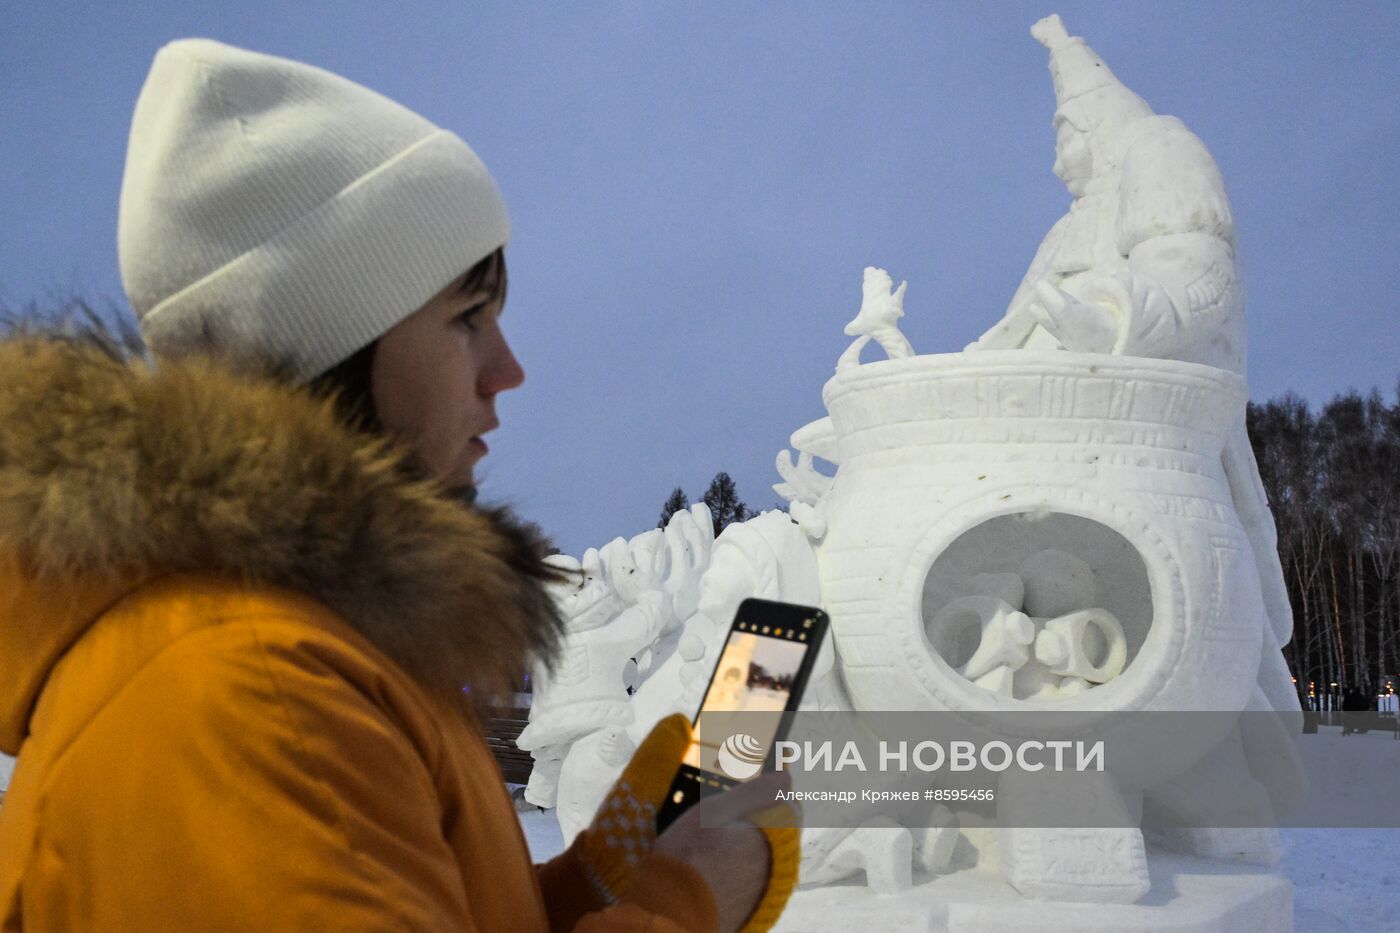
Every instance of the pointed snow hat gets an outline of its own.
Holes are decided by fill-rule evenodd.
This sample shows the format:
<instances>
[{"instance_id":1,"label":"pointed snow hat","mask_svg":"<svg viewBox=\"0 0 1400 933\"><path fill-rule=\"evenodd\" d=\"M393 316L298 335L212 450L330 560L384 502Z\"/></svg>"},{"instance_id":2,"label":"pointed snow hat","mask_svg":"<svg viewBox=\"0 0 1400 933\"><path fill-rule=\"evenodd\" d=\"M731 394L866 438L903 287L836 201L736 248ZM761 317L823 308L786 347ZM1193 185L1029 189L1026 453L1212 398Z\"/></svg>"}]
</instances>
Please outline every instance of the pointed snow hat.
<instances>
[{"instance_id":1,"label":"pointed snow hat","mask_svg":"<svg viewBox=\"0 0 1400 933\"><path fill-rule=\"evenodd\" d=\"M1031 35L1050 51L1049 65L1057 98L1057 113L1065 113L1077 127L1092 132L1102 126L1118 127L1154 113L1149 105L1119 81L1108 66L1080 36L1069 36L1061 19L1056 13L1036 22L1031 29Z\"/></svg>"}]
</instances>

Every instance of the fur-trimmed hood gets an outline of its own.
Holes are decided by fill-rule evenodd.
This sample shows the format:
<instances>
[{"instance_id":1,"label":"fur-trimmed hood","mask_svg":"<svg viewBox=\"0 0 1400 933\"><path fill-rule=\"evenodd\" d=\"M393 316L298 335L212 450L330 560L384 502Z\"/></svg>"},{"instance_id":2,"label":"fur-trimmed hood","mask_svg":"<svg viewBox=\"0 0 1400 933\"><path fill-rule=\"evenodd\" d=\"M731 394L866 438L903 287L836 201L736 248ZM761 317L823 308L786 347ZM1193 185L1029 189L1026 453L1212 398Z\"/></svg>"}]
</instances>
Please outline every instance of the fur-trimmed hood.
<instances>
[{"instance_id":1,"label":"fur-trimmed hood","mask_svg":"<svg viewBox=\"0 0 1400 933\"><path fill-rule=\"evenodd\" d=\"M0 602L0 665L21 677L0 677L0 735L21 727L41 685L54 658L24 656L38 621L70 628L59 640L70 644L107 604L146 580L172 572L206 571L249 583L281 586L307 594L333 610L435 695L460 695L463 683L491 692L513 681L534 659L551 657L562 627L544 586L553 574L539 559L538 542L503 512L487 513L459 504L433 483L413 478L401 452L385 441L344 427L330 404L267 374L205 358L145 361L96 336L20 335L0 343L0 565L24 578L0 581L11 593ZM14 604L21 591L49 601L43 612Z\"/></svg>"}]
</instances>

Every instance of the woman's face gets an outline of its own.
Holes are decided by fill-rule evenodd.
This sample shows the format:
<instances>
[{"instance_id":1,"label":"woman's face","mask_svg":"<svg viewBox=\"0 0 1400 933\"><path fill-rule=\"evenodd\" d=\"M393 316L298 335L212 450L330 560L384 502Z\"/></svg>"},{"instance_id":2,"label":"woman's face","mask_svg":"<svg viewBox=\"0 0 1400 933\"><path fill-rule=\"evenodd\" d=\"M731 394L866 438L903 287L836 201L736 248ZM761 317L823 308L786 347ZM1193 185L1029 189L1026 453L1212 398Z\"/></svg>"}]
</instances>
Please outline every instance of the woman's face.
<instances>
[{"instance_id":1,"label":"woman's face","mask_svg":"<svg viewBox=\"0 0 1400 933\"><path fill-rule=\"evenodd\" d=\"M505 268L499 252L484 272L477 266L380 337L372 360L371 381L373 399L380 422L388 432L412 446L423 468L455 487L475 486L474 466L489 451L482 436L499 426L494 406L496 394L523 384L524 372L509 347L499 326L505 293Z\"/></svg>"}]
</instances>

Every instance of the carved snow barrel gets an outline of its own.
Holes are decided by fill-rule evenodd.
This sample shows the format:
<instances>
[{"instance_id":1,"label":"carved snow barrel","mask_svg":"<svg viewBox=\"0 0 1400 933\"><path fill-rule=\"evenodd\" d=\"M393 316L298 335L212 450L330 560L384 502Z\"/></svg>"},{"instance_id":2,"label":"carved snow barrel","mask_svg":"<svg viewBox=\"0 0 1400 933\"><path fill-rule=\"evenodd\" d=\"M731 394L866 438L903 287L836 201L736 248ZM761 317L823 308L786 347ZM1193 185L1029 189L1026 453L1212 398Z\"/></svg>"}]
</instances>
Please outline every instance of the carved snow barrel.
<instances>
[{"instance_id":1,"label":"carved snow barrel","mask_svg":"<svg viewBox=\"0 0 1400 933\"><path fill-rule=\"evenodd\" d=\"M1247 703L1258 670L1264 612L1249 545L1233 506L1220 458L1227 434L1243 415L1245 383L1233 373L1176 361L1053 352L1004 351L921 356L866 364L838 374L823 389L830 418L794 435L794 443L837 464L837 475L823 506L829 528L818 549L822 588L846 685L858 709L1240 710ZM947 631L960 606L979 606L975 594L1015 575L1037 589L1041 606L1069 598L1058 610L1096 610L1119 623L1120 671L1092 682L1043 674L990 690L963 675L979 636L977 628ZM1089 628L1085 650L1107 652L1106 635ZM1040 639L1024 647L1034 658Z\"/></svg>"}]
</instances>

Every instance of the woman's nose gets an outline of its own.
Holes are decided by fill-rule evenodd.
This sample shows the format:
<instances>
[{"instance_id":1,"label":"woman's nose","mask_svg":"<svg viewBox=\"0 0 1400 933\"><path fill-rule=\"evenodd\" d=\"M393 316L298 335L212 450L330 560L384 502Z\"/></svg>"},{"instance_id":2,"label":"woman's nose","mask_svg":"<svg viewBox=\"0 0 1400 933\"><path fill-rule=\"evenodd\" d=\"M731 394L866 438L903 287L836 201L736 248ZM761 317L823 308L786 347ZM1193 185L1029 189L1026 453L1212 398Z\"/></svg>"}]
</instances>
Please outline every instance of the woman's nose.
<instances>
[{"instance_id":1,"label":"woman's nose","mask_svg":"<svg viewBox=\"0 0 1400 933\"><path fill-rule=\"evenodd\" d=\"M523 383L525 376L523 368L514 354L504 336L502 336L488 366L483 369L478 389L482 395L493 395L518 387Z\"/></svg>"}]
</instances>

